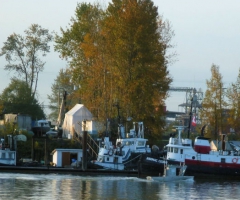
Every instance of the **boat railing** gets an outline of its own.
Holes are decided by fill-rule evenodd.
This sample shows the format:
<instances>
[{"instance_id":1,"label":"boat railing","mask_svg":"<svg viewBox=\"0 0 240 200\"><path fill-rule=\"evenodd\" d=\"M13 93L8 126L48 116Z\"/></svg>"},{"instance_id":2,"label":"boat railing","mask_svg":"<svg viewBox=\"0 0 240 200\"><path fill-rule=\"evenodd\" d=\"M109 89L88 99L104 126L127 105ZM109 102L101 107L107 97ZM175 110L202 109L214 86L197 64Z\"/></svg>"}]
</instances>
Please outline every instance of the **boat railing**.
<instances>
[{"instance_id":1,"label":"boat railing","mask_svg":"<svg viewBox=\"0 0 240 200\"><path fill-rule=\"evenodd\" d=\"M182 139L182 145L185 146L192 146L192 140L190 139Z\"/></svg>"},{"instance_id":2,"label":"boat railing","mask_svg":"<svg viewBox=\"0 0 240 200\"><path fill-rule=\"evenodd\" d=\"M170 138L169 140L169 144L171 144L176 145L181 143L181 140L180 143L178 138Z\"/></svg>"},{"instance_id":3,"label":"boat railing","mask_svg":"<svg viewBox=\"0 0 240 200\"><path fill-rule=\"evenodd\" d=\"M97 158L100 147L99 146L96 142L91 136L88 132L87 137L87 142L88 152L93 158ZM82 139L82 135L79 136L81 137L75 137L74 139L81 143L83 142Z\"/></svg>"}]
</instances>

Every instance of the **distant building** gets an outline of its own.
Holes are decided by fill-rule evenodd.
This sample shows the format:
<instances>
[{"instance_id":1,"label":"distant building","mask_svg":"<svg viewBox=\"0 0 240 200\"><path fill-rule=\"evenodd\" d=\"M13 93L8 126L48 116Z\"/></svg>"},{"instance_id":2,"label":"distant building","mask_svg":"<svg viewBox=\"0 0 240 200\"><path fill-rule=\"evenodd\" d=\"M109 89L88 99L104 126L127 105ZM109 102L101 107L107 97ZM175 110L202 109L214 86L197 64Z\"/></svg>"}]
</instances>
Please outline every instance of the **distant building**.
<instances>
[{"instance_id":1,"label":"distant building","mask_svg":"<svg viewBox=\"0 0 240 200\"><path fill-rule=\"evenodd\" d=\"M20 130L32 131L31 130L32 126L31 128L32 121L31 116L24 114L5 114L4 117L4 123L12 123Z\"/></svg>"}]
</instances>

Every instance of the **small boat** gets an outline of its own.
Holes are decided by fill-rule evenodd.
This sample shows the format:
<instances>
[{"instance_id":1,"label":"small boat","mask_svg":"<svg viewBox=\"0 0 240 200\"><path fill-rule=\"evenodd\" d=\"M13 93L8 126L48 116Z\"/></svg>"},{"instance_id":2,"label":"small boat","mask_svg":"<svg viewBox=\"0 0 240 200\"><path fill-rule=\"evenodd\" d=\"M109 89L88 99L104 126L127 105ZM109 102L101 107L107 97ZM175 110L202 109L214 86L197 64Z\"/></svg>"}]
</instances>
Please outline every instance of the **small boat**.
<instances>
[{"instance_id":1,"label":"small boat","mask_svg":"<svg viewBox=\"0 0 240 200\"><path fill-rule=\"evenodd\" d=\"M225 150L226 145L225 136L226 135L222 134L222 147L219 149L215 146L213 142L209 140L209 138L204 137L204 129L202 129L201 136L197 136L195 139L194 145L192 145L192 140L187 138L183 139L181 135L182 130L186 127L181 126L177 127L178 131L178 137L170 137L168 145L166 145L167 149L167 162L171 164L177 164L184 163L188 166L186 174L192 174L196 175L200 173L201 174L224 175L240 176L240 150L236 145L234 150ZM234 146L234 144L231 145Z\"/></svg>"},{"instance_id":2,"label":"small boat","mask_svg":"<svg viewBox=\"0 0 240 200\"><path fill-rule=\"evenodd\" d=\"M1 138L0 147L0 165L13 166L17 165L16 164L16 151L10 149L10 145L5 143L3 138L2 140Z\"/></svg>"},{"instance_id":3,"label":"small boat","mask_svg":"<svg viewBox=\"0 0 240 200\"><path fill-rule=\"evenodd\" d=\"M0 166L16 166L16 157L17 141L26 141L27 139L25 135L20 134L18 135L14 135L16 136L11 135L7 135L8 139L8 143L7 144L3 138L0 141Z\"/></svg>"},{"instance_id":4,"label":"small boat","mask_svg":"<svg viewBox=\"0 0 240 200\"><path fill-rule=\"evenodd\" d=\"M151 171L155 169L159 170L164 168L164 162L160 158L156 158L151 156L151 148L147 144L148 140L144 138L144 131L143 122L138 122L138 132L135 128L135 122L134 124L134 128L130 130L128 137L123 137L116 139L116 146L110 141L109 137L104 137L104 140L100 148L98 153L97 160L91 162L95 166L94 168L106 169L119 170L139 170L143 172Z\"/></svg>"},{"instance_id":5,"label":"small boat","mask_svg":"<svg viewBox=\"0 0 240 200\"><path fill-rule=\"evenodd\" d=\"M194 176L186 176L184 175L187 167L186 165L170 165L166 164L165 166L163 175L160 174L159 176L147 176L146 179L148 180L160 182L164 182L181 181L185 181L187 180L192 181L194 180Z\"/></svg>"},{"instance_id":6,"label":"small boat","mask_svg":"<svg viewBox=\"0 0 240 200\"><path fill-rule=\"evenodd\" d=\"M48 121L43 119L44 120L39 120L35 121L35 123L33 125L32 130L35 136L45 136L48 131L50 131L50 125Z\"/></svg>"}]
</instances>

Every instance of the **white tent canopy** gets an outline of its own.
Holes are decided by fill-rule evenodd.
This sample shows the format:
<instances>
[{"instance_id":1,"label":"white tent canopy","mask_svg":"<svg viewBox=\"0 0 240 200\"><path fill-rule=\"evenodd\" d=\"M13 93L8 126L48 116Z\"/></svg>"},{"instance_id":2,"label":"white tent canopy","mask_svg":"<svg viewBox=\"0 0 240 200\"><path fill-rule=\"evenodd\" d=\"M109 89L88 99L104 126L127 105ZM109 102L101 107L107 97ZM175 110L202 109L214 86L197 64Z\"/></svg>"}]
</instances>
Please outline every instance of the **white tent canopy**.
<instances>
[{"instance_id":1,"label":"white tent canopy","mask_svg":"<svg viewBox=\"0 0 240 200\"><path fill-rule=\"evenodd\" d=\"M91 121L92 123L92 117L93 119L92 113L82 104L76 104L72 109L65 114L65 116L62 128L63 130L63 137L68 137L70 133L71 136L75 135L73 134L75 133L79 135L82 131L82 122L85 121ZM92 127L88 127L88 130L88 131L92 131L93 130L89 130L90 129L94 128Z\"/></svg>"}]
</instances>

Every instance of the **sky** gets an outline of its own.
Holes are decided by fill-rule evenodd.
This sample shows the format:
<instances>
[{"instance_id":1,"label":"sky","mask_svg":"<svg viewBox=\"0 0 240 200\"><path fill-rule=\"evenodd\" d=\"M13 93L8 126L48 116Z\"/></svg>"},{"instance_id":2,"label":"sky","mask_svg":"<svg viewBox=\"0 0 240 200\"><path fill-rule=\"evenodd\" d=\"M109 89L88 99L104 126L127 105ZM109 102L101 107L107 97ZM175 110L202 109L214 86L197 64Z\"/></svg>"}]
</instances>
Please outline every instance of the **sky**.
<instances>
[{"instance_id":1,"label":"sky","mask_svg":"<svg viewBox=\"0 0 240 200\"><path fill-rule=\"evenodd\" d=\"M218 65L223 78L224 87L229 87L231 83L236 82L239 71L240 63L240 0L231 0L231 2L224 0L153 0L154 5L158 7L159 15L170 22L175 35L171 43L175 46L172 50L177 54L175 62L167 67L173 80L171 86L176 87L187 87L201 89L204 93L206 90L206 80L211 79L211 68L212 64ZM60 33L60 28L66 29L69 25L71 17L75 17L75 11L77 3L88 2L92 3L97 2L106 7L111 0L88 0L83 1L69 0L20 0L0 0L0 49L7 40L7 37L14 33L24 35L24 30L27 30L31 24L38 24L47 29ZM46 96L51 94L51 87L60 70L66 67L67 63L59 57L59 54L54 51L52 42L51 47L51 52L42 60L46 62L44 71L40 74L38 84L39 102L44 105L50 105ZM172 111L184 111L178 106L186 101L185 92L170 92L166 102L167 110ZM0 59L0 94L9 85L11 77L13 77L15 73L6 71L5 72L4 67L7 63L3 55ZM49 111L45 106L45 111L48 115Z\"/></svg>"}]
</instances>

